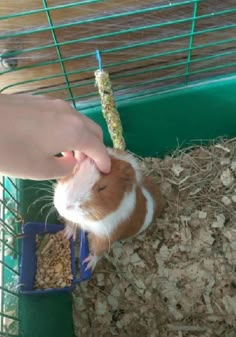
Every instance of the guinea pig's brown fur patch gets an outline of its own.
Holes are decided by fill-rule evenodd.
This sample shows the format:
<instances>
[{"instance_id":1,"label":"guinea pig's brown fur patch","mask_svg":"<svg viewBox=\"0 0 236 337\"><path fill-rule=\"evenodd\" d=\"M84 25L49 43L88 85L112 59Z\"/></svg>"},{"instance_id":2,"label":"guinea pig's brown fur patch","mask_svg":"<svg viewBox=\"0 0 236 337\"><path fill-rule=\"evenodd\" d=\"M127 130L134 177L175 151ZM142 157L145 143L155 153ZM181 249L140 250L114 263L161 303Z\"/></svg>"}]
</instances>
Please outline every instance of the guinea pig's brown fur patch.
<instances>
[{"instance_id":1,"label":"guinea pig's brown fur patch","mask_svg":"<svg viewBox=\"0 0 236 337\"><path fill-rule=\"evenodd\" d=\"M128 219L121 223L108 239L107 237L101 238L92 233L89 233L89 243L91 252L96 255L100 256L109 249L110 245L114 242L127 239L137 234L144 222L147 210L147 203L146 199L143 194L141 189L138 185L136 188L136 206L131 215ZM154 213L153 220L160 215L164 207L164 203L159 186L154 183L150 177L143 177L143 184L153 196L155 203L155 209Z\"/></svg>"},{"instance_id":2,"label":"guinea pig's brown fur patch","mask_svg":"<svg viewBox=\"0 0 236 337\"><path fill-rule=\"evenodd\" d=\"M160 216L166 204L161 192L160 186L156 183L154 181L150 176L144 176L143 179L143 184L144 186L149 192L153 197L156 205L155 212L154 216L155 218Z\"/></svg>"},{"instance_id":3,"label":"guinea pig's brown fur patch","mask_svg":"<svg viewBox=\"0 0 236 337\"><path fill-rule=\"evenodd\" d=\"M108 239L107 237L102 238L98 237L92 233L89 234L89 243L91 252L98 256L102 255L105 251L109 249L109 245L110 245L116 241L126 239L136 234L144 222L146 214L146 200L140 188L141 187L136 187L136 205L130 217L119 225L118 226Z\"/></svg>"},{"instance_id":4,"label":"guinea pig's brown fur patch","mask_svg":"<svg viewBox=\"0 0 236 337\"><path fill-rule=\"evenodd\" d=\"M93 186L92 193L90 200L87 201L81 206L83 210L89 211L90 215L89 218L93 220L100 220L111 213L118 209L120 204L123 199L126 192L131 192L135 182L135 172L131 164L125 161L111 157L111 170L109 174L102 174L100 178L97 183Z\"/></svg>"},{"instance_id":5,"label":"guinea pig's brown fur patch","mask_svg":"<svg viewBox=\"0 0 236 337\"><path fill-rule=\"evenodd\" d=\"M147 210L147 202L139 186L137 186L136 191L136 204L134 209L130 217L119 225L112 235L112 237L113 241L122 240L123 240L135 235L139 230L143 224L144 222Z\"/></svg>"}]
</instances>

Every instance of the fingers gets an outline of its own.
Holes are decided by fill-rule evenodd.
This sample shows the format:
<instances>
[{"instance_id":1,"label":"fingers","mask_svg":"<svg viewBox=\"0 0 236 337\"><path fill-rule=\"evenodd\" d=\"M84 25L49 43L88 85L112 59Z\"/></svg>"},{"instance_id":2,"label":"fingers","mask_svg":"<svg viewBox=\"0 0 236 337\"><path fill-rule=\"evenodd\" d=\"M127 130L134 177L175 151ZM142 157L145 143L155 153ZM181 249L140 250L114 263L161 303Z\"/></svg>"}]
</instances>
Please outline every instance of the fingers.
<instances>
[{"instance_id":1,"label":"fingers","mask_svg":"<svg viewBox=\"0 0 236 337\"><path fill-rule=\"evenodd\" d=\"M43 179L56 179L67 176L71 175L75 166L77 163L76 157L75 159L74 156L64 156L60 158L52 157L53 158L47 160L44 166L44 170Z\"/></svg>"},{"instance_id":2,"label":"fingers","mask_svg":"<svg viewBox=\"0 0 236 337\"><path fill-rule=\"evenodd\" d=\"M81 117L84 122L90 131L94 133L98 138L98 139L103 140L103 133L101 127L92 120L91 119L87 117L82 114L80 114Z\"/></svg>"},{"instance_id":3,"label":"fingers","mask_svg":"<svg viewBox=\"0 0 236 337\"><path fill-rule=\"evenodd\" d=\"M83 153L79 151L75 151L75 157L78 163L81 163L86 157L87 156Z\"/></svg>"},{"instance_id":4,"label":"fingers","mask_svg":"<svg viewBox=\"0 0 236 337\"><path fill-rule=\"evenodd\" d=\"M85 142L83 148L80 149L80 151L93 160L100 171L104 173L109 173L111 168L111 160L108 154L107 150L105 146L97 137L92 134L90 134L87 142Z\"/></svg>"},{"instance_id":5,"label":"fingers","mask_svg":"<svg viewBox=\"0 0 236 337\"><path fill-rule=\"evenodd\" d=\"M75 158L79 161L77 162L82 162L86 157L90 157L95 163L100 171L104 173L109 173L111 166L110 157L109 157L105 146L103 142L103 133L101 127L92 120L82 114L79 114L84 124L83 130L86 135L85 140L82 147L79 146L81 144L78 144L79 150L80 151L75 151Z\"/></svg>"},{"instance_id":6,"label":"fingers","mask_svg":"<svg viewBox=\"0 0 236 337\"><path fill-rule=\"evenodd\" d=\"M77 164L81 163L86 157L87 156L83 153L79 151L74 151L74 155L72 151L68 151L66 152L62 152L63 157L68 159L69 158L73 157L77 160Z\"/></svg>"},{"instance_id":7,"label":"fingers","mask_svg":"<svg viewBox=\"0 0 236 337\"><path fill-rule=\"evenodd\" d=\"M84 124L83 129L80 131L83 132L83 136L78 144L78 148L74 150L74 157L77 161L77 163L81 163L86 157L90 157L95 163L100 171L105 173L109 173L111 165L110 161L110 157L109 157L105 146L103 143L103 137L102 130L99 125L98 125L88 118L82 115L81 114ZM66 152L62 152L63 156L68 159L73 156L72 152L68 151ZM78 134L79 136L79 131Z\"/></svg>"},{"instance_id":8,"label":"fingers","mask_svg":"<svg viewBox=\"0 0 236 337\"><path fill-rule=\"evenodd\" d=\"M87 157L91 158L95 163L99 170L104 173L109 173L111 168L111 160L109 156L106 148L103 142L103 133L101 127L89 118L79 113L76 113L73 118L69 118L70 126L65 133L67 134L67 148L71 148L74 152L74 158L71 151L67 151L63 152L64 162L63 162L62 158L60 163L66 165L58 169L65 169L63 173L67 171L69 162L75 160L77 164L83 161ZM63 125L67 125L68 119L63 119Z\"/></svg>"},{"instance_id":9,"label":"fingers","mask_svg":"<svg viewBox=\"0 0 236 337\"><path fill-rule=\"evenodd\" d=\"M68 158L74 157L73 156L73 152L72 151L68 151L66 152L62 152L63 157Z\"/></svg>"}]
</instances>

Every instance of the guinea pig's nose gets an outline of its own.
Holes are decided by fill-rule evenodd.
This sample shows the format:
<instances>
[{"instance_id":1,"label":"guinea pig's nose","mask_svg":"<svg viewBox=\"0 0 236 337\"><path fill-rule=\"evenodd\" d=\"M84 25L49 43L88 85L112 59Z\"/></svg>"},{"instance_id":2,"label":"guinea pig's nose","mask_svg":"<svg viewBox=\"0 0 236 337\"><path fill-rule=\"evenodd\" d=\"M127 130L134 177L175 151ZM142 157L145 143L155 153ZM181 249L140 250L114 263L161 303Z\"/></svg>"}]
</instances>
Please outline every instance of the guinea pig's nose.
<instances>
[{"instance_id":1,"label":"guinea pig's nose","mask_svg":"<svg viewBox=\"0 0 236 337\"><path fill-rule=\"evenodd\" d=\"M69 210L73 209L73 205L71 204L67 204L66 207L67 210Z\"/></svg>"}]
</instances>

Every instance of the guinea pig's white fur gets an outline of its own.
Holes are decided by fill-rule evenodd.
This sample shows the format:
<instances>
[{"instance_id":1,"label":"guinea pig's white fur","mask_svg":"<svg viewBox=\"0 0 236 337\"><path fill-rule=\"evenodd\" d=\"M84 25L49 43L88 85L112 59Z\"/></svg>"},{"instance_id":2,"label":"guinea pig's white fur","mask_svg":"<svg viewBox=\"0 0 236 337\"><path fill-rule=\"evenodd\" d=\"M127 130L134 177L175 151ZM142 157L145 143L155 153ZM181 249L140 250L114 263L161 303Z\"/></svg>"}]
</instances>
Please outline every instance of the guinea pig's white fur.
<instances>
[{"instance_id":1,"label":"guinea pig's white fur","mask_svg":"<svg viewBox=\"0 0 236 337\"><path fill-rule=\"evenodd\" d=\"M99 179L101 175L94 163L87 157L80 165L79 169L75 173L72 179L69 179L64 182L57 183L54 193L54 203L55 207L61 216L75 224L77 224L84 230L92 232L98 236L102 237L110 235L121 221L123 221L128 218L135 208L136 200L135 184L130 193L125 193L123 199L117 209L100 220L92 220L88 218L89 213L82 209L80 206L88 200L89 200L91 191L93 186ZM108 153L115 158L129 162L134 169L137 183L141 181L142 176L139 167L138 163L132 155L126 152L124 153L118 153L112 149L108 148ZM153 214L154 209L154 205L147 212L145 220L144 227L147 227ZM149 202L152 198L151 196L145 189L144 194ZM69 228L67 228L67 236L70 236ZM73 226L71 226L71 235L73 235ZM151 205L155 203L152 202Z\"/></svg>"},{"instance_id":2,"label":"guinea pig's white fur","mask_svg":"<svg viewBox=\"0 0 236 337\"><path fill-rule=\"evenodd\" d=\"M61 216L62 216L73 222L76 219L70 219L74 211L79 212L83 211L78 208L81 204L90 198L91 189L95 183L99 180L100 174L95 165L89 158L86 158L80 165L73 177L65 182L58 182L55 188L54 195L54 205L58 210ZM85 215L84 210L82 215ZM66 217L69 216L70 218Z\"/></svg>"},{"instance_id":3,"label":"guinea pig's white fur","mask_svg":"<svg viewBox=\"0 0 236 337\"><path fill-rule=\"evenodd\" d=\"M136 234L139 234L145 230L147 229L147 228L150 224L153 218L154 213L155 209L155 206L153 198L149 192L146 188L142 187L141 189L144 196L147 202L147 209L146 214L143 225L141 227L138 233Z\"/></svg>"}]
</instances>

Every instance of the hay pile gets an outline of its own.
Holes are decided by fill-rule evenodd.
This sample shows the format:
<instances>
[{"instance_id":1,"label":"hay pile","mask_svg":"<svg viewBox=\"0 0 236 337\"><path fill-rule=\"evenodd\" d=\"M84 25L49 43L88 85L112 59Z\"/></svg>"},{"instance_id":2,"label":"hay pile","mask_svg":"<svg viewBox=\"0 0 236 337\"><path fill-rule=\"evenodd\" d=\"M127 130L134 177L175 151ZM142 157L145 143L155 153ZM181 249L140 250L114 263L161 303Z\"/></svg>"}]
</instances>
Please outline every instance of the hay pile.
<instances>
[{"instance_id":1,"label":"hay pile","mask_svg":"<svg viewBox=\"0 0 236 337\"><path fill-rule=\"evenodd\" d=\"M186 151L177 150L172 157L167 157L163 160L152 158L145 158L142 162L143 171L154 176L162 185L162 189L167 201L167 206L161 218L143 234L133 240L115 244L109 254L98 264L92 280L78 286L74 294L74 318L77 337L93 336L106 337L114 336L147 337L212 337L217 336L236 337L236 139L220 141L207 147L196 147Z\"/></svg>"}]
</instances>

